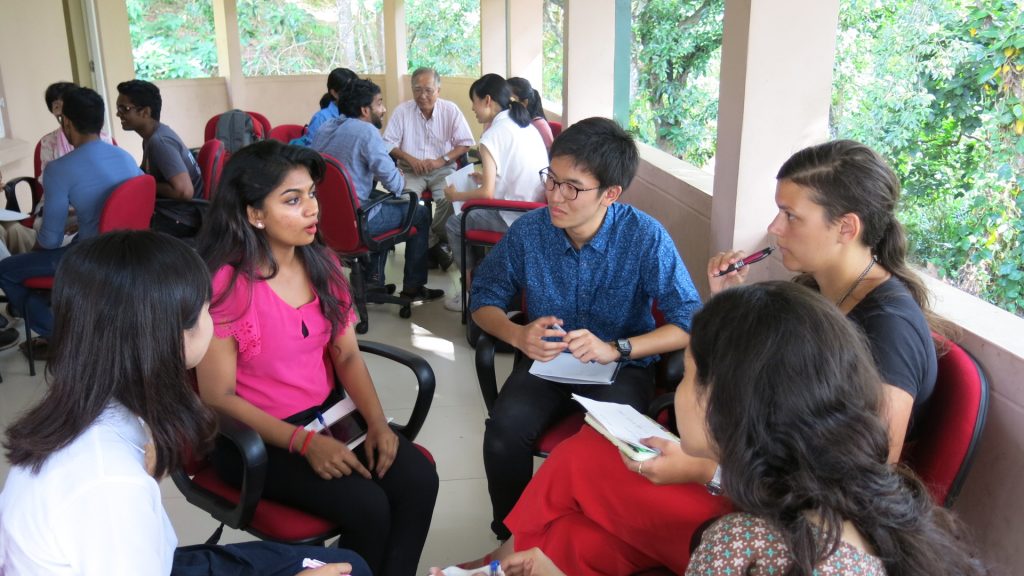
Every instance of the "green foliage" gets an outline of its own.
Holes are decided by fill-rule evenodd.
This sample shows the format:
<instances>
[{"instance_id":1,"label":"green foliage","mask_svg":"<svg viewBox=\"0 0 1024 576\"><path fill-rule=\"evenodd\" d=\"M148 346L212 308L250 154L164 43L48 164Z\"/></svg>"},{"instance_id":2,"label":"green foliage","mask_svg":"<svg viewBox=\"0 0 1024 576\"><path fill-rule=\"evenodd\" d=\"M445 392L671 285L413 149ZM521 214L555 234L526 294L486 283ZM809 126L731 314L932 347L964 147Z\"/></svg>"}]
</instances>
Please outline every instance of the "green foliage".
<instances>
[{"instance_id":1,"label":"green foliage","mask_svg":"<svg viewBox=\"0 0 1024 576\"><path fill-rule=\"evenodd\" d=\"M458 76L475 78L480 76L480 0L407 0L405 4L406 15L407 55L410 72L421 66L433 67L443 76Z\"/></svg>"},{"instance_id":2,"label":"green foliage","mask_svg":"<svg viewBox=\"0 0 1024 576\"><path fill-rule=\"evenodd\" d=\"M632 89L630 129L642 140L699 166L704 165L715 153L717 123L718 87L724 8L724 0L633 0L633 22Z\"/></svg>"},{"instance_id":3,"label":"green foliage","mask_svg":"<svg viewBox=\"0 0 1024 576\"><path fill-rule=\"evenodd\" d=\"M211 0L126 0L136 77L140 79L155 80L210 77L217 75L217 51L214 39L214 24Z\"/></svg>"},{"instance_id":4,"label":"green foliage","mask_svg":"<svg viewBox=\"0 0 1024 576\"><path fill-rule=\"evenodd\" d=\"M563 67L564 63L563 38L564 0L545 0L543 4L542 61L542 83L541 94L545 101L561 102L563 98Z\"/></svg>"}]
</instances>

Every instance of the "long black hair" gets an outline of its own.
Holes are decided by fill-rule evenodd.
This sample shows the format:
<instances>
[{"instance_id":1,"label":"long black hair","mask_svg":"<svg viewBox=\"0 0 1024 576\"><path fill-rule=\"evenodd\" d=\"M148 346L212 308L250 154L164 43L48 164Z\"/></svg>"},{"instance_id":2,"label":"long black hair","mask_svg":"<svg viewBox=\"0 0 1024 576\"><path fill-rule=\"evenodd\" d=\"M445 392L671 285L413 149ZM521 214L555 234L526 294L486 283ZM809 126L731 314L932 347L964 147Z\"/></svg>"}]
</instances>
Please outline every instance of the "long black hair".
<instances>
[{"instance_id":1,"label":"long black hair","mask_svg":"<svg viewBox=\"0 0 1024 576\"><path fill-rule=\"evenodd\" d=\"M39 471L49 456L72 442L98 418L110 403L117 401L149 424L156 453L156 477L180 465L189 454L204 451L216 430L214 417L191 388L186 369L183 332L196 326L202 308L210 299L210 276L198 255L178 239L148 231L111 232L74 245L60 261L52 295L54 327L50 343L55 354L47 366L48 389L42 400L8 428L4 446L9 462Z\"/></svg>"},{"instance_id":2,"label":"long black hair","mask_svg":"<svg viewBox=\"0 0 1024 576\"><path fill-rule=\"evenodd\" d=\"M524 103L515 97L507 81L501 75L491 73L485 75L473 82L469 90L470 97L475 97L481 101L488 96L503 110L508 110L510 118L520 127L527 127L531 122L532 118Z\"/></svg>"},{"instance_id":3,"label":"long black hair","mask_svg":"<svg viewBox=\"0 0 1024 576\"><path fill-rule=\"evenodd\" d=\"M325 172L325 163L319 153L308 148L284 144L271 139L251 144L231 156L224 169L220 182L197 241L197 248L211 274L228 264L233 270L228 286L222 294L215 295L212 305L216 306L229 297L239 276L245 275L251 292L254 281L276 277L279 265L274 258L265 231L253 228L248 219L248 207L262 209L266 197L281 184L290 171L297 168L305 169L316 184L321 181ZM350 304L343 304L337 294L348 293L348 285L338 260L326 246L319 231L310 245L296 246L296 253L304 264L314 291L319 298L321 311L331 324L333 338L343 326ZM268 270L265 277L260 270Z\"/></svg>"},{"instance_id":4,"label":"long black hair","mask_svg":"<svg viewBox=\"0 0 1024 576\"><path fill-rule=\"evenodd\" d=\"M512 77L507 80L508 84L519 101L524 103L532 119L540 118L546 120L546 116L543 109L543 105L541 97L537 91L526 78L519 77Z\"/></svg>"},{"instance_id":5,"label":"long black hair","mask_svg":"<svg viewBox=\"0 0 1024 576\"><path fill-rule=\"evenodd\" d=\"M327 81L327 91L321 98L319 104L321 109L327 108L331 102L337 102L339 97L332 94L332 91L339 96L345 87L352 81L358 79L357 74L346 68L339 67L332 70L328 76Z\"/></svg>"},{"instance_id":6,"label":"long black hair","mask_svg":"<svg viewBox=\"0 0 1024 576\"><path fill-rule=\"evenodd\" d=\"M882 385L864 335L818 292L791 282L768 282L729 289L713 297L693 319L690 351L695 362L697 395L705 400L707 428L721 464L725 491L739 509L766 519L782 531L794 561L788 575L812 576L814 567L837 550L845 521L850 521L866 539L890 575L985 574L982 564L965 552L954 517L933 503L928 491L909 469L887 465L889 438L880 414L883 398ZM806 513L815 513L820 521L816 526Z\"/></svg>"}]
</instances>

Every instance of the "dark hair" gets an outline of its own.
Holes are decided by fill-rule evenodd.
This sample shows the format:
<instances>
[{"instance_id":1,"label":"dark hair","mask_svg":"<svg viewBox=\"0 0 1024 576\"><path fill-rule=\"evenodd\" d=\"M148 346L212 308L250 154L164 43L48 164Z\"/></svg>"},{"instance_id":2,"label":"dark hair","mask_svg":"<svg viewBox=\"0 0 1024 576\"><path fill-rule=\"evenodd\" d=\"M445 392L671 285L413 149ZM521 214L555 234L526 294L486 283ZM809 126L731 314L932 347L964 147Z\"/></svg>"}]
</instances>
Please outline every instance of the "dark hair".
<instances>
[{"instance_id":1,"label":"dark hair","mask_svg":"<svg viewBox=\"0 0 1024 576\"><path fill-rule=\"evenodd\" d=\"M46 90L44 96L46 103L47 111L52 111L53 103L58 100L63 100L62 95L71 88L76 88L78 85L72 82L61 81L49 85Z\"/></svg>"},{"instance_id":2,"label":"dark hair","mask_svg":"<svg viewBox=\"0 0 1024 576\"><path fill-rule=\"evenodd\" d=\"M780 168L776 179L787 180L814 191L813 201L824 208L829 221L835 221L849 213L857 214L862 224L861 242L869 248L879 264L904 284L925 315L932 330L943 335L949 335L949 325L931 310L929 291L907 264L908 242L902 225L895 216L901 190L899 179L882 157L866 145L850 140L837 140L805 148L792 155ZM816 282L808 275L797 276L797 282L817 288Z\"/></svg>"},{"instance_id":3,"label":"dark hair","mask_svg":"<svg viewBox=\"0 0 1024 576\"><path fill-rule=\"evenodd\" d=\"M141 108L150 108L150 115L154 120L159 121L162 107L162 99L159 88L154 84L150 82L142 80L130 80L118 84L117 89L120 94L126 96L134 106Z\"/></svg>"},{"instance_id":4,"label":"dark hair","mask_svg":"<svg viewBox=\"0 0 1024 576\"><path fill-rule=\"evenodd\" d=\"M99 134L104 124L105 109L102 97L92 89L79 87L75 87L64 92L61 98L63 102L62 115L72 123L77 131L83 134Z\"/></svg>"},{"instance_id":5,"label":"dark hair","mask_svg":"<svg viewBox=\"0 0 1024 576\"><path fill-rule=\"evenodd\" d=\"M146 421L151 431L156 454L155 476L159 477L182 464L189 455L206 449L216 428L213 414L205 408L189 384L182 333L195 326L203 307L210 299L210 278L199 256L179 239L149 231L121 231L108 233L73 245L61 260L56 273L52 301L54 328L50 344L55 354L46 366L49 385L42 400L8 428L4 446L11 464L27 466L37 473L50 455L71 443L115 401Z\"/></svg>"},{"instance_id":6,"label":"dark hair","mask_svg":"<svg viewBox=\"0 0 1024 576\"><path fill-rule=\"evenodd\" d=\"M362 108L371 106L376 95L381 93L380 87L372 81L365 79L357 79L352 81L339 93L338 104L339 111L346 116L352 118L359 118L362 114Z\"/></svg>"},{"instance_id":7,"label":"dark hair","mask_svg":"<svg viewBox=\"0 0 1024 576\"><path fill-rule=\"evenodd\" d=\"M906 467L892 468L886 463L889 447L887 429L879 415L883 400L882 384L864 335L819 293L791 282L775 281L729 289L713 297L694 318L690 344L698 396L705 400L707 428L721 464L724 489L738 508L768 520L783 532L794 562L789 574L811 576L814 566L834 552L840 544L844 521L850 521L869 543L889 574L980 574L983 569L958 540L959 527L947 511L934 505L925 486ZM816 527L805 513L816 512L821 523Z\"/></svg>"},{"instance_id":8,"label":"dark hair","mask_svg":"<svg viewBox=\"0 0 1024 576\"><path fill-rule=\"evenodd\" d=\"M512 77L507 80L510 87L517 98L526 105L528 112L532 119L541 118L546 120L546 116L544 112L542 100L540 95L527 79L520 77Z\"/></svg>"},{"instance_id":9,"label":"dark hair","mask_svg":"<svg viewBox=\"0 0 1024 576\"><path fill-rule=\"evenodd\" d=\"M412 73L410 77L410 81L414 82L416 78L422 75L429 74L433 77L434 81L437 86L440 86L441 82L441 78L436 69L428 67L417 67Z\"/></svg>"},{"instance_id":10,"label":"dark hair","mask_svg":"<svg viewBox=\"0 0 1024 576\"><path fill-rule=\"evenodd\" d=\"M503 110L508 110L510 118L520 127L525 127L530 124L532 118L524 103L515 98L507 81L500 75L491 73L485 75L473 82L469 90L469 96L481 100L488 96Z\"/></svg>"},{"instance_id":11,"label":"dark hair","mask_svg":"<svg viewBox=\"0 0 1024 576\"><path fill-rule=\"evenodd\" d=\"M339 94L352 81L358 79L357 74L346 68L335 68L329 74L327 80L327 91L322 97L319 104L321 109L327 108L331 102L336 102L337 100L335 96L331 94L331 90Z\"/></svg>"},{"instance_id":12,"label":"dark hair","mask_svg":"<svg viewBox=\"0 0 1024 576\"><path fill-rule=\"evenodd\" d=\"M284 144L274 140L265 140L247 146L231 156L224 169L220 181L197 241L197 249L212 274L227 264L234 268L228 286L223 293L215 296L212 306L216 306L229 297L239 276L244 275L248 281L250 292L256 280L276 277L278 268L265 233L249 224L247 207L261 209L267 196L280 185L290 171L297 168L306 169L314 181L319 183L325 174L325 162L318 153L308 148ZM333 337L342 327L351 305L341 303L337 295L348 291L347 283L338 260L326 246L318 229L313 244L296 247L296 253L304 264L313 288L319 299L321 311L331 324ZM260 270L265 268L270 272L264 277Z\"/></svg>"},{"instance_id":13,"label":"dark hair","mask_svg":"<svg viewBox=\"0 0 1024 576\"><path fill-rule=\"evenodd\" d=\"M574 165L592 174L598 181L602 188L618 185L625 190L630 184L635 175L639 165L639 152L633 137L613 120L599 117L591 117L575 123L564 130L553 142L549 154L551 158L562 157L571 157Z\"/></svg>"}]
</instances>

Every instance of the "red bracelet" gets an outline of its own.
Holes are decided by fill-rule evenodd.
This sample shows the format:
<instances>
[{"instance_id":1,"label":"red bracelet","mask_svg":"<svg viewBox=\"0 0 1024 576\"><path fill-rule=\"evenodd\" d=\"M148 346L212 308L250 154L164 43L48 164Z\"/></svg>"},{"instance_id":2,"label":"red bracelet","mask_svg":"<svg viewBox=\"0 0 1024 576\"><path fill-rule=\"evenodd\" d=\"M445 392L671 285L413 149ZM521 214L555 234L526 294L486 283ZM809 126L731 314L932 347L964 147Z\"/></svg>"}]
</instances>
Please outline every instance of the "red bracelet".
<instances>
[{"instance_id":1,"label":"red bracelet","mask_svg":"<svg viewBox=\"0 0 1024 576\"><path fill-rule=\"evenodd\" d=\"M307 435L305 439L299 452L301 456L305 456L308 447L310 443L312 438L315 434L311 431L307 431Z\"/></svg>"},{"instance_id":2,"label":"red bracelet","mask_svg":"<svg viewBox=\"0 0 1024 576\"><path fill-rule=\"evenodd\" d=\"M295 452L293 445L297 434L302 427L296 426L292 433L291 438L289 442L288 449L289 453Z\"/></svg>"}]
</instances>

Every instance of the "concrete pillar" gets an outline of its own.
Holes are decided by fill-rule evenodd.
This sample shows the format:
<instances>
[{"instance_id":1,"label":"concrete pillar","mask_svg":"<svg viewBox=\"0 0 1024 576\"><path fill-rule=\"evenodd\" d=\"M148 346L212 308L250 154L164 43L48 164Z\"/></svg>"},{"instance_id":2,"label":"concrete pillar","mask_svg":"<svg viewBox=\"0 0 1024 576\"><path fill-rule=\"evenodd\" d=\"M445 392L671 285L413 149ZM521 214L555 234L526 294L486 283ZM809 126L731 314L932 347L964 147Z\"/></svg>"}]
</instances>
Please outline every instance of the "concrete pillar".
<instances>
[{"instance_id":1,"label":"concrete pillar","mask_svg":"<svg viewBox=\"0 0 1024 576\"><path fill-rule=\"evenodd\" d=\"M590 116L612 117L614 111L616 7L616 0L565 0L564 20L565 24L563 43L564 51L564 86L563 99L564 113L563 124L567 125Z\"/></svg>"},{"instance_id":2,"label":"concrete pillar","mask_svg":"<svg viewBox=\"0 0 1024 576\"><path fill-rule=\"evenodd\" d=\"M711 254L732 248L754 251L767 245L767 227L778 210L774 202L775 176L783 161L802 147L827 140L828 116L832 90L832 78L839 0L775 0L771 2L748 0L726 0L719 103L718 138L711 223ZM780 259L773 258L770 264L753 267L750 272L752 280L786 276Z\"/></svg>"},{"instance_id":3,"label":"concrete pillar","mask_svg":"<svg viewBox=\"0 0 1024 576\"><path fill-rule=\"evenodd\" d=\"M229 108L245 109L245 84L241 61L241 43L236 0L215 0L213 4L215 35L218 54L219 75L225 79Z\"/></svg>"},{"instance_id":4,"label":"concrete pillar","mask_svg":"<svg viewBox=\"0 0 1024 576\"><path fill-rule=\"evenodd\" d=\"M480 0L481 36L481 74L495 73L507 77L509 72L508 29L508 12L509 8L507 0Z\"/></svg>"},{"instance_id":5,"label":"concrete pillar","mask_svg":"<svg viewBox=\"0 0 1024 576\"><path fill-rule=\"evenodd\" d=\"M406 24L404 0L384 0L384 33L385 59L384 82L382 89L386 106L389 110L393 109L406 98L406 86L403 79L408 67L406 37Z\"/></svg>"},{"instance_id":6,"label":"concrete pillar","mask_svg":"<svg viewBox=\"0 0 1024 576\"><path fill-rule=\"evenodd\" d=\"M543 10L544 0L517 0L509 5L509 14L508 23L509 37L513 40L509 48L509 76L516 76L526 78L538 91L542 85L543 43Z\"/></svg>"}]
</instances>

